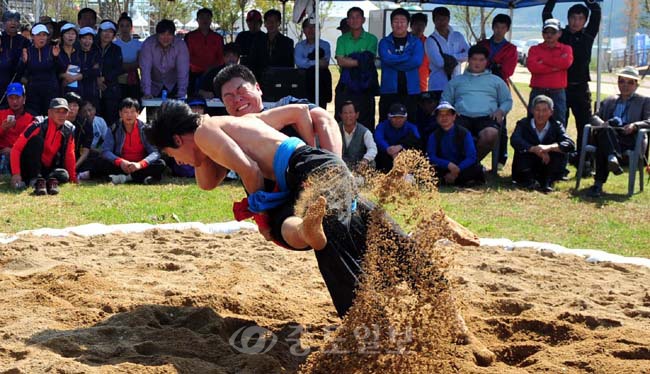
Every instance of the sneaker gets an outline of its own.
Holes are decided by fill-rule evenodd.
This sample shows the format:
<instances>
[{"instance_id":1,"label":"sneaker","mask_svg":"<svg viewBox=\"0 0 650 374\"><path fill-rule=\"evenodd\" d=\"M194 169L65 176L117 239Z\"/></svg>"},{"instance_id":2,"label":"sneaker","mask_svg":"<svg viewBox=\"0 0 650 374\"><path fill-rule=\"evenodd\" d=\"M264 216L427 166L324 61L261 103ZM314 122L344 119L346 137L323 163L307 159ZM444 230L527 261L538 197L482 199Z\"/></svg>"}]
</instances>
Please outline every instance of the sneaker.
<instances>
[{"instance_id":1,"label":"sneaker","mask_svg":"<svg viewBox=\"0 0 650 374\"><path fill-rule=\"evenodd\" d=\"M43 178L37 178L34 182L34 194L38 196L42 196L47 194L46 180Z\"/></svg>"},{"instance_id":2,"label":"sneaker","mask_svg":"<svg viewBox=\"0 0 650 374\"><path fill-rule=\"evenodd\" d=\"M551 182L546 182L542 184L539 190L541 192L545 194L551 193L554 192L553 183Z\"/></svg>"},{"instance_id":3,"label":"sneaker","mask_svg":"<svg viewBox=\"0 0 650 374\"><path fill-rule=\"evenodd\" d=\"M52 195L58 195L59 193L59 184L57 179L55 178L49 178L46 183L46 186L47 194Z\"/></svg>"},{"instance_id":4,"label":"sneaker","mask_svg":"<svg viewBox=\"0 0 650 374\"><path fill-rule=\"evenodd\" d=\"M623 169L620 165L616 156L612 154L608 156L608 170L614 174L619 175L623 173Z\"/></svg>"},{"instance_id":5,"label":"sneaker","mask_svg":"<svg viewBox=\"0 0 650 374\"><path fill-rule=\"evenodd\" d=\"M84 172L80 172L77 177L79 181L80 180L89 180L90 178L90 171L82 171Z\"/></svg>"},{"instance_id":6,"label":"sneaker","mask_svg":"<svg viewBox=\"0 0 650 374\"><path fill-rule=\"evenodd\" d=\"M587 192L587 196L595 198L598 198L602 196L603 192L602 186L594 184L594 185L589 188Z\"/></svg>"},{"instance_id":7,"label":"sneaker","mask_svg":"<svg viewBox=\"0 0 650 374\"><path fill-rule=\"evenodd\" d=\"M111 183L115 185L119 184L123 184L127 182L127 175L122 174L118 174L116 175L109 175L109 177L111 181Z\"/></svg>"},{"instance_id":8,"label":"sneaker","mask_svg":"<svg viewBox=\"0 0 650 374\"><path fill-rule=\"evenodd\" d=\"M151 185L156 184L160 181L151 176L148 176L144 178L143 183L143 184L147 185Z\"/></svg>"}]
</instances>

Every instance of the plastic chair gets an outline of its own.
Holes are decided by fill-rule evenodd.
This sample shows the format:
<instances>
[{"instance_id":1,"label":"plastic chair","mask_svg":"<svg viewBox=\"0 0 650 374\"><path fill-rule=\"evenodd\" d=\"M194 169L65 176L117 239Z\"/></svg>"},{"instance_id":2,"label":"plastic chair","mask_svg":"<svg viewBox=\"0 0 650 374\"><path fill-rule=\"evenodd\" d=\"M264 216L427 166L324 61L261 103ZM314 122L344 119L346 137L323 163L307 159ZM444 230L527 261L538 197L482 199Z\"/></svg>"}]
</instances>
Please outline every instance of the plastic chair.
<instances>
[{"instance_id":1,"label":"plastic chair","mask_svg":"<svg viewBox=\"0 0 650 374\"><path fill-rule=\"evenodd\" d=\"M636 174L638 170L639 178L639 184L640 192L643 192L643 158L644 156L643 141L647 134L650 133L650 129L638 129L634 149L625 151L625 153L629 158L628 196L632 196L634 194ZM605 127L603 126L595 126L587 124L583 130L583 134L578 169L576 176L576 182L575 191L579 189L580 184L583 173L587 152L594 153L596 152L596 146L588 144L589 135L592 129L597 129Z\"/></svg>"}]
</instances>

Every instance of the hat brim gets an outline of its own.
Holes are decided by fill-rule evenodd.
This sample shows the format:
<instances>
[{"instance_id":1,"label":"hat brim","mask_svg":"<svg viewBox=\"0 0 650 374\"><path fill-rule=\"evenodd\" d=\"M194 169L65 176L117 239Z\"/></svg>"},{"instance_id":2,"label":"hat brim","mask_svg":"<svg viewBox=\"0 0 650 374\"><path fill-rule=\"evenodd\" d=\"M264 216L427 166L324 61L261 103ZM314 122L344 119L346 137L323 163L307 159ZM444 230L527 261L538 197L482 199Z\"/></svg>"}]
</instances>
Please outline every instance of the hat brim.
<instances>
[{"instance_id":1,"label":"hat brim","mask_svg":"<svg viewBox=\"0 0 650 374\"><path fill-rule=\"evenodd\" d=\"M543 27L542 31L548 29L553 29L557 31L560 31L560 28L556 26L553 25L553 26L550 25L548 26Z\"/></svg>"},{"instance_id":2,"label":"hat brim","mask_svg":"<svg viewBox=\"0 0 650 374\"><path fill-rule=\"evenodd\" d=\"M640 80L640 77L638 76L633 75L628 73L622 72L624 73L618 73L616 74L617 76L632 79L638 81Z\"/></svg>"},{"instance_id":3,"label":"hat brim","mask_svg":"<svg viewBox=\"0 0 650 374\"><path fill-rule=\"evenodd\" d=\"M400 113L396 114L388 114L389 119L390 118L399 117L407 117L407 114L403 114Z\"/></svg>"},{"instance_id":4,"label":"hat brim","mask_svg":"<svg viewBox=\"0 0 650 374\"><path fill-rule=\"evenodd\" d=\"M63 108L67 110L68 111L70 110L68 106L64 105L58 105L48 108L51 109L58 109Z\"/></svg>"}]
</instances>

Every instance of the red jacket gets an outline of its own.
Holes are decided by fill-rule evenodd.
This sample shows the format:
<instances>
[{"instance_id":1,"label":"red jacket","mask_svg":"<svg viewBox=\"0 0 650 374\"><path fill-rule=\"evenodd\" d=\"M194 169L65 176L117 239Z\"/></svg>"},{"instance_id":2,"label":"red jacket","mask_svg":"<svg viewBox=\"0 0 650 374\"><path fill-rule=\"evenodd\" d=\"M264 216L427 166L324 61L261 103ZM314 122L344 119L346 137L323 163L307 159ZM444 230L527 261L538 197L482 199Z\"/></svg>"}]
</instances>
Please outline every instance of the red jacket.
<instances>
[{"instance_id":1,"label":"red jacket","mask_svg":"<svg viewBox=\"0 0 650 374\"><path fill-rule=\"evenodd\" d=\"M62 128L58 129L52 121L46 118L47 123L35 123L28 127L19 137L15 143L10 155L11 169L13 174L21 174L20 165L20 161L21 155L28 140L36 136L43 136L41 133L42 127L45 126L47 132L44 134L44 148L41 157L42 164L47 167L52 167L56 155L60 151L64 161L64 168L69 172L70 181L75 182L77 181L75 166L76 162L74 148L75 150L73 131L72 125L67 122ZM65 150L60 149L63 143L64 138L63 129L68 133L68 139L67 146Z\"/></svg>"},{"instance_id":2,"label":"red jacket","mask_svg":"<svg viewBox=\"0 0 650 374\"><path fill-rule=\"evenodd\" d=\"M558 42L553 49L544 43L539 44L530 48L527 60L527 66L532 75L531 80L530 87L546 89L563 89L567 87L567 72L573 61L573 54L570 46Z\"/></svg>"},{"instance_id":3,"label":"red jacket","mask_svg":"<svg viewBox=\"0 0 650 374\"><path fill-rule=\"evenodd\" d=\"M506 85L510 85L508 80L514 73L518 60L518 54L516 46L510 42L506 42L502 48L494 55L490 61L490 63L498 64L501 67L499 76L505 81ZM478 43L486 48L491 52L491 46L490 39L484 39Z\"/></svg>"},{"instance_id":4,"label":"red jacket","mask_svg":"<svg viewBox=\"0 0 650 374\"><path fill-rule=\"evenodd\" d=\"M427 54L425 53L421 64L418 70L420 83L420 92L428 92L428 82L430 73L429 64L429 60ZM424 47L427 37L423 35L418 37L422 42Z\"/></svg>"},{"instance_id":5,"label":"red jacket","mask_svg":"<svg viewBox=\"0 0 650 374\"><path fill-rule=\"evenodd\" d=\"M193 73L202 73L206 71L211 67L216 66L220 66L224 64L223 55L224 41L222 36L211 30L206 36L201 31L197 29L187 34L185 38L189 53L190 63L190 71Z\"/></svg>"},{"instance_id":6,"label":"red jacket","mask_svg":"<svg viewBox=\"0 0 650 374\"><path fill-rule=\"evenodd\" d=\"M19 116L16 116L16 125L9 129L4 129L0 126L0 149L7 148L12 148L14 144L18 138L24 131L34 120L32 115L27 112L23 112L23 114ZM4 110L0 110L0 124L6 120L9 115L15 115L14 111L10 109L6 109Z\"/></svg>"}]
</instances>

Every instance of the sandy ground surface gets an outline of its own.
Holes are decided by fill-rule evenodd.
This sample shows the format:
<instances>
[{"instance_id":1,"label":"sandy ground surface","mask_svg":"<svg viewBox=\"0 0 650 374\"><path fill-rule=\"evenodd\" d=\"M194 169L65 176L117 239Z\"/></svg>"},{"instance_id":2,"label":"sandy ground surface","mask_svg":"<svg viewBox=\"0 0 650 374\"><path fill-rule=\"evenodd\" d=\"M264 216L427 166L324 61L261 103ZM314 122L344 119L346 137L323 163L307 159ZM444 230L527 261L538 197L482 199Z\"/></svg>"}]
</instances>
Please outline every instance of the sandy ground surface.
<instances>
[{"instance_id":1,"label":"sandy ground surface","mask_svg":"<svg viewBox=\"0 0 650 374\"><path fill-rule=\"evenodd\" d=\"M182 232L152 230L141 234L56 238L26 237L0 248L0 373L253 373L296 372L307 354L323 348L340 322L335 313L311 252L291 252L266 243L254 232L211 236L192 231ZM498 357L496 363L487 368L477 366L465 346L458 346L454 369L460 372L499 373L537 372L554 373L650 373L650 269L628 265L590 264L580 258L521 250L511 253L495 248L457 247L451 276L470 330ZM260 347L242 338L245 331L265 334ZM406 368L384 372L409 372Z\"/></svg>"}]
</instances>

